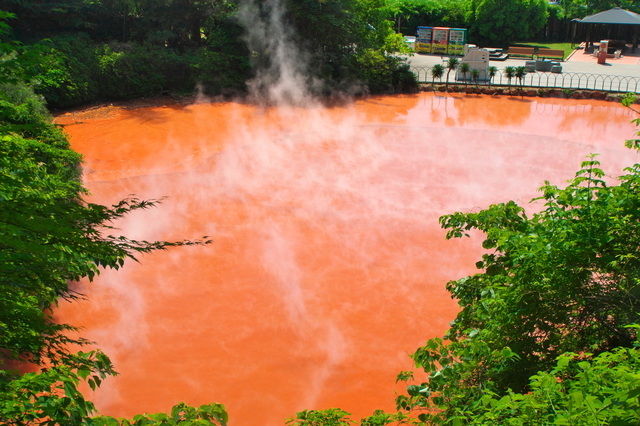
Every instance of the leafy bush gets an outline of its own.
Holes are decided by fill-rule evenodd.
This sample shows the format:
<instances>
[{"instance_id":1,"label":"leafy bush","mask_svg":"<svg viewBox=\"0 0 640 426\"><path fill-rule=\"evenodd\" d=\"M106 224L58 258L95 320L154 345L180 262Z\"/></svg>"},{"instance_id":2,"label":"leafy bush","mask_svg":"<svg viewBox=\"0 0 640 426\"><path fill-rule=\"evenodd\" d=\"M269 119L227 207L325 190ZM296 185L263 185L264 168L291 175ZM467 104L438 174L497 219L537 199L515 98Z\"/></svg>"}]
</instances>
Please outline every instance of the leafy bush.
<instances>
[{"instance_id":1,"label":"leafy bush","mask_svg":"<svg viewBox=\"0 0 640 426\"><path fill-rule=\"evenodd\" d=\"M97 79L97 84L104 99L131 99L160 93L165 87L165 79L157 66L159 61L157 51L150 47L141 47L131 44L113 44L101 46L98 51L99 61L99 73Z\"/></svg>"},{"instance_id":2,"label":"leafy bush","mask_svg":"<svg viewBox=\"0 0 640 426\"><path fill-rule=\"evenodd\" d=\"M50 114L46 108L45 101L43 97L34 93L32 88L23 83L15 84L0 84L0 133L6 133L10 132L21 135L27 138L35 138L53 147L65 149L69 146L68 142L60 128L50 125Z\"/></svg>"},{"instance_id":3,"label":"leafy bush","mask_svg":"<svg viewBox=\"0 0 640 426\"><path fill-rule=\"evenodd\" d=\"M62 108L82 104L96 99L100 90L96 81L98 73L98 61L93 44L87 35L83 33L59 35L44 43L39 71L36 77L38 83L36 87L37 93L42 94L51 108Z\"/></svg>"},{"instance_id":4,"label":"leafy bush","mask_svg":"<svg viewBox=\"0 0 640 426\"><path fill-rule=\"evenodd\" d=\"M213 95L237 93L246 91L245 81L248 79L250 69L247 57L234 56L223 53L213 51L203 48L197 52L193 63L191 66L194 79L201 85L205 93Z\"/></svg>"},{"instance_id":5,"label":"leafy bush","mask_svg":"<svg viewBox=\"0 0 640 426\"><path fill-rule=\"evenodd\" d=\"M480 401L481 412L471 425L538 425L543 424L597 426L604 424L617 425L625 425L640 424L640 378L637 373L640 368L640 350L636 348L618 348L610 352L604 352L589 362L587 354L565 353L558 358L556 366L549 372L541 372L531 377L530 386L531 392L524 394L510 392L503 397L489 392Z\"/></svg>"},{"instance_id":6,"label":"leafy bush","mask_svg":"<svg viewBox=\"0 0 640 426\"><path fill-rule=\"evenodd\" d=\"M364 81L372 93L404 92L412 90L417 87L417 81L415 76L410 70L408 65L401 63L399 59L386 55L380 50L367 49L357 57L360 78Z\"/></svg>"}]
</instances>

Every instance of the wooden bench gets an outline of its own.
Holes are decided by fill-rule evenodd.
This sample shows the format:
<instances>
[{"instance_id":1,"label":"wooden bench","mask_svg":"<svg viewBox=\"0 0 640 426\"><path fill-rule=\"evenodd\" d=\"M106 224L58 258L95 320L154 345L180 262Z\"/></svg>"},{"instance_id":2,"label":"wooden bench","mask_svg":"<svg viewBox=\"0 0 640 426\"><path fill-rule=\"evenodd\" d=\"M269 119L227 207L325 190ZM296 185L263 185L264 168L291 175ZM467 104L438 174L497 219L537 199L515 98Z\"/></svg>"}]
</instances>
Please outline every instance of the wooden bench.
<instances>
[{"instance_id":1,"label":"wooden bench","mask_svg":"<svg viewBox=\"0 0 640 426\"><path fill-rule=\"evenodd\" d=\"M564 51L562 50L551 49L543 48L539 48L538 51L537 57L539 58L543 58L556 59L564 60Z\"/></svg>"},{"instance_id":2,"label":"wooden bench","mask_svg":"<svg viewBox=\"0 0 640 426\"><path fill-rule=\"evenodd\" d=\"M510 56L514 55L521 56L526 56L532 58L533 58L534 54L534 48L532 47L509 47L508 50L508 55Z\"/></svg>"}]
</instances>

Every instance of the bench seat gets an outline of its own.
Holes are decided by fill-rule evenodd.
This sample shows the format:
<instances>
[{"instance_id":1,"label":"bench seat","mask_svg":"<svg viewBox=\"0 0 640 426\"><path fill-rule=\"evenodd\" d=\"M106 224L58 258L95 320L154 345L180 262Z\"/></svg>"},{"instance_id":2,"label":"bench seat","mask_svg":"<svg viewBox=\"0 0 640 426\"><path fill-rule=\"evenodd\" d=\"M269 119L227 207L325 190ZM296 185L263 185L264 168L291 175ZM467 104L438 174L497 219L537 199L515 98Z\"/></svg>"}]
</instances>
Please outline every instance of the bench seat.
<instances>
[{"instance_id":1,"label":"bench seat","mask_svg":"<svg viewBox=\"0 0 640 426\"><path fill-rule=\"evenodd\" d=\"M532 47L510 47L509 46L508 51L509 56L526 56L532 58L533 58L534 54L534 48Z\"/></svg>"},{"instance_id":2,"label":"bench seat","mask_svg":"<svg viewBox=\"0 0 640 426\"><path fill-rule=\"evenodd\" d=\"M550 49L545 48L541 48L539 49L538 50L537 57L541 59L543 58L556 59L564 60L564 51L562 50Z\"/></svg>"}]
</instances>

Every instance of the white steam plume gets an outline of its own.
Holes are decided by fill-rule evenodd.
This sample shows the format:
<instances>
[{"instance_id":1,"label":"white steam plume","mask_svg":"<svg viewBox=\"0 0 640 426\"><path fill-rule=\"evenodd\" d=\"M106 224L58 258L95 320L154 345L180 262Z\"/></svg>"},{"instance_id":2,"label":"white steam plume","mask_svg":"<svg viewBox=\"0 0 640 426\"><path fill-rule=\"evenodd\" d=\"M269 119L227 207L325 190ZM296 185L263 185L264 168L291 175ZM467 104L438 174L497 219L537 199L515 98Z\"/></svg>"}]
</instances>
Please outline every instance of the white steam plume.
<instances>
[{"instance_id":1,"label":"white steam plume","mask_svg":"<svg viewBox=\"0 0 640 426\"><path fill-rule=\"evenodd\" d=\"M253 65L256 69L256 76L248 82L251 94L256 100L265 101L277 105L309 105L315 103L309 93L306 62L308 58L294 43L293 30L284 23L285 9L281 0L268 0L264 1L250 0L242 0L240 6L238 16L240 23L244 26L246 31L245 40L251 52Z\"/></svg>"}]
</instances>

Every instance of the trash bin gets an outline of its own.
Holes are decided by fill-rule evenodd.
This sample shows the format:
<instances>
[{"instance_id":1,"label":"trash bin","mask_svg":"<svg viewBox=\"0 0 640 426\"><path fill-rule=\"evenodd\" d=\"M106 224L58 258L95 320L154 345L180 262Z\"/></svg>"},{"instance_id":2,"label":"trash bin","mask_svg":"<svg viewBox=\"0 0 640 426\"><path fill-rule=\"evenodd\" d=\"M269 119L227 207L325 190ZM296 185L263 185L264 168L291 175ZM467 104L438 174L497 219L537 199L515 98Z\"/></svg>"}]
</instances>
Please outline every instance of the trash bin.
<instances>
[{"instance_id":1,"label":"trash bin","mask_svg":"<svg viewBox=\"0 0 640 426\"><path fill-rule=\"evenodd\" d=\"M597 63L600 64L606 64L607 52L606 50L604 51L601 50L598 55Z\"/></svg>"}]
</instances>

